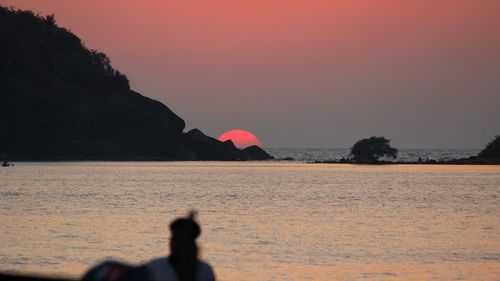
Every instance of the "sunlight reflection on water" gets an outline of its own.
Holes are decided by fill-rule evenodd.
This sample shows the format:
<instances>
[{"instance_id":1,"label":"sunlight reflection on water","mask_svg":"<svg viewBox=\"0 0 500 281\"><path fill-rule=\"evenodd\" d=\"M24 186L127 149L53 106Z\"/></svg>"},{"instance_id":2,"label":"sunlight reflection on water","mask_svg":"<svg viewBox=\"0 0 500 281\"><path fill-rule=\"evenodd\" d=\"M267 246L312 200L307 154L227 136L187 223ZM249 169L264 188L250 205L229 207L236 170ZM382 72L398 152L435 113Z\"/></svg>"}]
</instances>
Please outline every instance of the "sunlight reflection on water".
<instances>
[{"instance_id":1,"label":"sunlight reflection on water","mask_svg":"<svg viewBox=\"0 0 500 281\"><path fill-rule=\"evenodd\" d=\"M134 263L139 263L167 253L168 222L192 208L198 209L203 230L201 238L202 256L213 264L220 280L388 280L456 279L477 280L492 280L500 276L500 166L342 165L267 162L255 163L191 162L169 163L139 162L130 163L20 163L13 167L0 169L0 269L79 276L90 266L103 259L112 258Z\"/></svg>"}]
</instances>

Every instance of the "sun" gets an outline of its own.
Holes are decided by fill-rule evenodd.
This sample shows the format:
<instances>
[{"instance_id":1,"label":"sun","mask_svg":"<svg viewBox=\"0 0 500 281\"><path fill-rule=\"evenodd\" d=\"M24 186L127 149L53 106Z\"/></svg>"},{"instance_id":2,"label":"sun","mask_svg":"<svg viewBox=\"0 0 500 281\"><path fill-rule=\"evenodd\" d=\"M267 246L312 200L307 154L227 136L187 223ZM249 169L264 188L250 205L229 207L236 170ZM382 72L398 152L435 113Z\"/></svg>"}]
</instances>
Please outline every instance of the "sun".
<instances>
[{"instance_id":1,"label":"sun","mask_svg":"<svg viewBox=\"0 0 500 281\"><path fill-rule=\"evenodd\" d=\"M231 140L237 148L245 148L254 145L261 147L262 145L259 139L252 133L248 131L242 130L236 129L238 130L231 130L224 133L220 135L218 139L223 142L229 140Z\"/></svg>"}]
</instances>

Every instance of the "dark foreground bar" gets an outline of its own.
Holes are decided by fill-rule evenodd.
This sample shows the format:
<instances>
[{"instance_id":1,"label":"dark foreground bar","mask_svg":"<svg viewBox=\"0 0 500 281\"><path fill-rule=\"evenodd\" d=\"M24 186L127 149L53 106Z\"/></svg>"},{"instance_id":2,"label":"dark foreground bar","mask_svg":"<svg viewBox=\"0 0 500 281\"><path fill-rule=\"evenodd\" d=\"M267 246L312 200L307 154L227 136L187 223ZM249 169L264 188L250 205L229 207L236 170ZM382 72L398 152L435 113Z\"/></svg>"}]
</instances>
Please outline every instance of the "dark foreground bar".
<instances>
[{"instance_id":1,"label":"dark foreground bar","mask_svg":"<svg viewBox=\"0 0 500 281\"><path fill-rule=\"evenodd\" d=\"M81 281L147 281L151 280L149 273L145 266L133 266L119 262L111 261L104 261L88 270L81 279ZM12 274L0 273L0 281L77 281L80 279L74 279L59 277L51 277L18 273L20 274Z\"/></svg>"},{"instance_id":2,"label":"dark foreground bar","mask_svg":"<svg viewBox=\"0 0 500 281\"><path fill-rule=\"evenodd\" d=\"M77 281L74 279L61 278L47 277L32 275L11 274L8 274L0 273L0 280L3 281Z\"/></svg>"}]
</instances>

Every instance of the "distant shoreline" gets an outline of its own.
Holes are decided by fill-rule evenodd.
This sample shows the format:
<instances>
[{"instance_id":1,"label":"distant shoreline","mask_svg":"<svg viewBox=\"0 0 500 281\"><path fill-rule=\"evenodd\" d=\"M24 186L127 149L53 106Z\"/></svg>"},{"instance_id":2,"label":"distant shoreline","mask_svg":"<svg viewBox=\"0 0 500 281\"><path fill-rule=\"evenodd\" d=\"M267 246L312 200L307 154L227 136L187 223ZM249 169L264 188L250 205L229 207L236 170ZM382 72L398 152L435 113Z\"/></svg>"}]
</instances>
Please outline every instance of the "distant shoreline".
<instances>
[{"instance_id":1,"label":"distant shoreline","mask_svg":"<svg viewBox=\"0 0 500 281\"><path fill-rule=\"evenodd\" d=\"M375 165L373 166L382 165L500 165L500 159L476 159L472 160L468 159L437 160L421 161L389 161L367 162L357 162L349 160L323 160L310 161L290 159L255 160L171 160L150 158L132 159L116 159L118 158L106 159L99 158L97 159L14 159L9 161L10 164L35 162L42 163L60 163L65 162L74 163L97 162L153 162L176 163L199 162L210 162L233 163L258 162L265 163L275 163L292 162L310 164L340 164L363 165Z\"/></svg>"},{"instance_id":2,"label":"distant shoreline","mask_svg":"<svg viewBox=\"0 0 500 281\"><path fill-rule=\"evenodd\" d=\"M314 161L310 161L307 163L316 164L346 164L369 165L500 165L500 159L485 159L474 157L469 158L458 159L444 160L435 160L413 161L389 161L367 162L358 162L350 160L340 160Z\"/></svg>"}]
</instances>

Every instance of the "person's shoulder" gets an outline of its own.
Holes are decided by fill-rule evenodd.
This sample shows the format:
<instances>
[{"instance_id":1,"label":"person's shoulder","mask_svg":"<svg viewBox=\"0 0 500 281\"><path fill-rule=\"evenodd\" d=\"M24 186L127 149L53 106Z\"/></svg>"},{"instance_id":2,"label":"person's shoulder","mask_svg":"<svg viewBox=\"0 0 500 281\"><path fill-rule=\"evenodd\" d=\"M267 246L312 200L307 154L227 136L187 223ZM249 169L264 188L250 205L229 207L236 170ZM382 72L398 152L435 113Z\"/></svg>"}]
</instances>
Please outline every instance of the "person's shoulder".
<instances>
[{"instance_id":1,"label":"person's shoulder","mask_svg":"<svg viewBox=\"0 0 500 281\"><path fill-rule=\"evenodd\" d=\"M201 265L209 267L211 267L211 266L208 262L204 260L198 259L198 263Z\"/></svg>"},{"instance_id":2,"label":"person's shoulder","mask_svg":"<svg viewBox=\"0 0 500 281\"><path fill-rule=\"evenodd\" d=\"M198 260L198 277L200 277L200 280L204 280L209 281L215 280L215 275L213 270L210 264L207 262L203 260Z\"/></svg>"},{"instance_id":3,"label":"person's shoulder","mask_svg":"<svg viewBox=\"0 0 500 281\"><path fill-rule=\"evenodd\" d=\"M152 279L152 280L156 281L177 280L176 277L174 270L168 261L168 257L160 257L162 258L157 258L150 261L145 264L145 266L149 272Z\"/></svg>"},{"instance_id":4,"label":"person's shoulder","mask_svg":"<svg viewBox=\"0 0 500 281\"><path fill-rule=\"evenodd\" d=\"M168 258L166 257L159 257L154 259L153 259L145 263L145 266L148 267L154 267L159 265L163 265L167 262Z\"/></svg>"}]
</instances>

